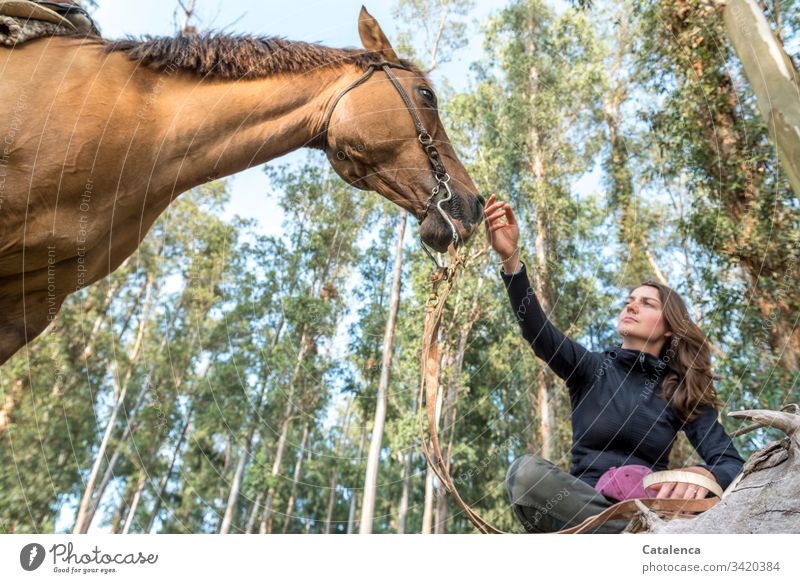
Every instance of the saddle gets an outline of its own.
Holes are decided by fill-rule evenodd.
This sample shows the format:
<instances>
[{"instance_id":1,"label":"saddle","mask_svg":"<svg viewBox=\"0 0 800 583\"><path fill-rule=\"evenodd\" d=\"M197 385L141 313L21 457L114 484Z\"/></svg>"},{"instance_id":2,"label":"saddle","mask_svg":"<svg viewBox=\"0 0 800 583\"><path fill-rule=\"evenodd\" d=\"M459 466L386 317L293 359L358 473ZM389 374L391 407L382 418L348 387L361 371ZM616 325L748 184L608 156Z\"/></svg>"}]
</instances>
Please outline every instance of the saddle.
<instances>
[{"instance_id":1,"label":"saddle","mask_svg":"<svg viewBox=\"0 0 800 583\"><path fill-rule=\"evenodd\" d=\"M0 0L0 15L14 19L22 26L29 24L31 21L45 23L63 29L70 34L82 34L94 36L100 36L99 30L90 15L73 0L48 1L30 0ZM49 27L55 33L53 26Z\"/></svg>"}]
</instances>

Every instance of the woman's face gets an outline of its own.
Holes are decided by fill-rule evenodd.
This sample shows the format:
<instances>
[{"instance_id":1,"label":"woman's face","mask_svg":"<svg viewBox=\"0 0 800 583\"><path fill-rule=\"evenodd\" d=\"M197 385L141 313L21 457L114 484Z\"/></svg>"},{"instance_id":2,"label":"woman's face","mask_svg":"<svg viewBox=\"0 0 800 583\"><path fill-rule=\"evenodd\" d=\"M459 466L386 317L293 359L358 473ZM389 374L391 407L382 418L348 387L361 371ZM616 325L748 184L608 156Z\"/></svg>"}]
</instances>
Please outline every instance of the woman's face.
<instances>
[{"instance_id":1,"label":"woman's face","mask_svg":"<svg viewBox=\"0 0 800 583\"><path fill-rule=\"evenodd\" d=\"M657 342L672 334L667 330L662 310L663 306L660 299L658 289L650 286L639 286L624 301L624 305L620 313L617 329L622 336L635 338L652 343Z\"/></svg>"}]
</instances>

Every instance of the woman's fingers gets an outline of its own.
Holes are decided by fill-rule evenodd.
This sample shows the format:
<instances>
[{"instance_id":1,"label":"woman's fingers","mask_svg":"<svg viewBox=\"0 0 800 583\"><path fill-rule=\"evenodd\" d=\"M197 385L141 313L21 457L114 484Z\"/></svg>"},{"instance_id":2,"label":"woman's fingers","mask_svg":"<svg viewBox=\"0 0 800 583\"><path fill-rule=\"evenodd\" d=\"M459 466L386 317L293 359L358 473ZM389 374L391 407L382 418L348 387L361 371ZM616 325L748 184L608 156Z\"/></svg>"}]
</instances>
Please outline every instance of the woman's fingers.
<instances>
[{"instance_id":1,"label":"woman's fingers","mask_svg":"<svg viewBox=\"0 0 800 583\"><path fill-rule=\"evenodd\" d=\"M516 225L517 223L516 218L510 205L506 204L505 207L506 214L507 220L509 224Z\"/></svg>"},{"instance_id":2,"label":"woman's fingers","mask_svg":"<svg viewBox=\"0 0 800 583\"><path fill-rule=\"evenodd\" d=\"M670 498L670 495L676 484L675 482L668 482L660 484L658 495L655 497L659 499Z\"/></svg>"},{"instance_id":3,"label":"woman's fingers","mask_svg":"<svg viewBox=\"0 0 800 583\"><path fill-rule=\"evenodd\" d=\"M503 202L498 202L490 205L488 204L484 208L485 215L488 215L493 213L503 208L504 204Z\"/></svg>"},{"instance_id":4,"label":"woman's fingers","mask_svg":"<svg viewBox=\"0 0 800 583\"><path fill-rule=\"evenodd\" d=\"M675 484L675 486L670 497L674 499L686 499L686 491L690 484L683 482L679 482Z\"/></svg>"},{"instance_id":5,"label":"woman's fingers","mask_svg":"<svg viewBox=\"0 0 800 583\"><path fill-rule=\"evenodd\" d=\"M487 215L486 218L489 221L493 221L498 219L504 216L506 216L506 212L504 210L500 210L500 211Z\"/></svg>"},{"instance_id":6,"label":"woman's fingers","mask_svg":"<svg viewBox=\"0 0 800 583\"><path fill-rule=\"evenodd\" d=\"M708 489L691 483L683 482L677 482L670 497L673 498L677 498L689 500L696 499L704 499L708 493Z\"/></svg>"}]
</instances>

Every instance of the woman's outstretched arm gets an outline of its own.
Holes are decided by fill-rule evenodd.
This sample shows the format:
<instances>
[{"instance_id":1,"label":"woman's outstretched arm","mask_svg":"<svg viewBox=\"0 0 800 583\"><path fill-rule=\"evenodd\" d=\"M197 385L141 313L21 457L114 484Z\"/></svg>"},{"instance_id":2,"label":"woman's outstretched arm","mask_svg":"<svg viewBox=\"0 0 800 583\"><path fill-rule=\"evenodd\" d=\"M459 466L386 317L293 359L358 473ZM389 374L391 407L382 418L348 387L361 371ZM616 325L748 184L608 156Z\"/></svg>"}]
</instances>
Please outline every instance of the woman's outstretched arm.
<instances>
[{"instance_id":1,"label":"woman's outstretched arm","mask_svg":"<svg viewBox=\"0 0 800 583\"><path fill-rule=\"evenodd\" d=\"M580 344L568 338L550 321L542 309L538 299L529 281L525 267L519 260L519 228L514 214L509 204L497 200L493 194L486 203L485 210L487 235L490 243L500 257L503 266L502 275L516 319L523 335L538 356L560 377L570 386L584 385L594 374L596 367L592 354Z\"/></svg>"}]
</instances>

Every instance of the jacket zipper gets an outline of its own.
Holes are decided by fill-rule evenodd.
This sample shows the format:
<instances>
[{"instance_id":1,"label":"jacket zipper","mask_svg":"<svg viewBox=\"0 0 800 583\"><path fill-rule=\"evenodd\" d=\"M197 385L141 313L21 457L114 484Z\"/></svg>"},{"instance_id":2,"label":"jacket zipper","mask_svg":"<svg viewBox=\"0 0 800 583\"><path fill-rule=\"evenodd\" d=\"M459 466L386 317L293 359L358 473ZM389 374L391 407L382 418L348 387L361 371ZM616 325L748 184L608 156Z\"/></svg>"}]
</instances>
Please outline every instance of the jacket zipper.
<instances>
[{"instance_id":1,"label":"jacket zipper","mask_svg":"<svg viewBox=\"0 0 800 583\"><path fill-rule=\"evenodd\" d=\"M644 365L644 360L645 358L644 353L640 353L639 361L641 369L644 370L645 370Z\"/></svg>"}]
</instances>

